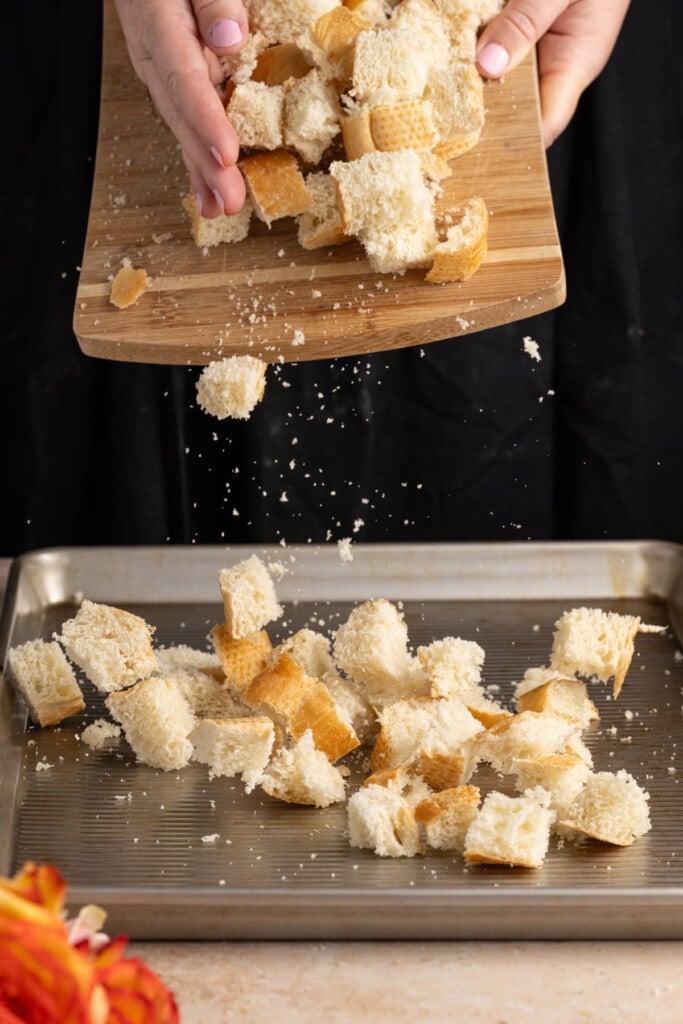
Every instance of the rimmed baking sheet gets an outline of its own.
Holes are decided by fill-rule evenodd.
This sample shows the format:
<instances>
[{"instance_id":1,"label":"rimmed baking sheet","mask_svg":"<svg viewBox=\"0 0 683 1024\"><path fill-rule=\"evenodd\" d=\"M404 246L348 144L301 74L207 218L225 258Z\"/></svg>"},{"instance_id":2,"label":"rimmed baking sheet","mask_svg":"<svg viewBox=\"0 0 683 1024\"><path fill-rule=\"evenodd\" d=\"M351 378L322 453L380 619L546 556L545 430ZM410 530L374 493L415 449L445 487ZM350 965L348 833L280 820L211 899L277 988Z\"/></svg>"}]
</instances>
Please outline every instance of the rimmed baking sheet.
<instances>
[{"instance_id":1,"label":"rimmed baking sheet","mask_svg":"<svg viewBox=\"0 0 683 1024\"><path fill-rule=\"evenodd\" d=\"M93 901L108 909L110 929L141 939L683 938L683 799L678 765L683 677L680 643L683 549L675 545L633 542L620 544L355 545L353 562L341 562L336 547L266 548L183 547L52 550L27 554L12 566L0 628L0 651L38 635L48 638L74 610L81 596L130 608L156 626L156 642L206 646L206 634L222 613L217 578L219 570L253 551L290 568L277 590L287 609L283 623L270 630L274 641L304 625L332 631L357 601L380 596L402 602L414 646L449 634L477 640L486 650L485 679L505 701L527 667L547 662L554 622L565 609L585 604L633 614L670 627L665 636L639 636L636 655L619 702L610 701L608 688L591 688L602 718L586 735L598 770L627 769L651 792L652 832L626 850L590 842L558 850L555 840L543 869L530 871L491 867L468 868L450 854L433 852L410 860L386 860L348 846L344 808L318 810L282 805L257 791L247 797L239 780L209 779L205 766L194 764L180 772L164 773L134 763L125 741L95 752L78 741L82 727L104 713L101 696L84 683L87 711L51 730L28 727L24 709L4 676L0 688L0 874L14 872L26 859L53 861L68 878L70 906ZM363 758L351 755L352 784Z\"/></svg>"}]
</instances>

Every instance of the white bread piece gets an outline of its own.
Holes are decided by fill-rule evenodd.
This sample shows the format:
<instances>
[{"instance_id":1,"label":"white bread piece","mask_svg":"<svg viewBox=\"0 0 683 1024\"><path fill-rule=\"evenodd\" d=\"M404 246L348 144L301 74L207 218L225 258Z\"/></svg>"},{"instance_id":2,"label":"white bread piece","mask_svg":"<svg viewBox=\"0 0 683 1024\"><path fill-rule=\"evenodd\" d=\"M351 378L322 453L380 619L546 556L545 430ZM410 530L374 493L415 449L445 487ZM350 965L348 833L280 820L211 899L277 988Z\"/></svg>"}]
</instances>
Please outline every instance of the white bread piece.
<instances>
[{"instance_id":1,"label":"white bread piece","mask_svg":"<svg viewBox=\"0 0 683 1024\"><path fill-rule=\"evenodd\" d=\"M273 759L261 778L260 785L267 794L288 803L314 806L322 808L343 801L345 797L345 781L339 770L332 765L325 754L316 748L311 730L306 730L292 748L282 748Z\"/></svg>"},{"instance_id":2,"label":"white bread piece","mask_svg":"<svg viewBox=\"0 0 683 1024\"><path fill-rule=\"evenodd\" d=\"M272 654L272 645L265 629L237 639L231 636L225 623L212 628L210 636L219 659L228 685L234 694L241 696L255 678L266 666Z\"/></svg>"},{"instance_id":3,"label":"white bread piece","mask_svg":"<svg viewBox=\"0 0 683 1024\"><path fill-rule=\"evenodd\" d=\"M274 649L271 659L276 660L283 654L288 654L303 670L307 675L324 685L335 704L339 715L356 734L362 745L371 742L376 733L376 719L373 709L357 684L351 680L343 678L338 674L330 650L330 642L329 638L313 630L304 628L294 633Z\"/></svg>"},{"instance_id":4,"label":"white bread piece","mask_svg":"<svg viewBox=\"0 0 683 1024\"><path fill-rule=\"evenodd\" d=\"M341 112L338 96L334 88L323 79L317 70L312 70L305 77L291 81L285 87L283 123L283 137L285 145L295 150L305 162L314 166L319 163L323 155L340 131L340 120Z\"/></svg>"},{"instance_id":5,"label":"white bread piece","mask_svg":"<svg viewBox=\"0 0 683 1024\"><path fill-rule=\"evenodd\" d=\"M204 719L197 724L188 737L194 748L191 759L208 765L210 778L241 776L248 794L260 782L273 750L275 738L275 728L271 719L265 716L255 716L247 718Z\"/></svg>"},{"instance_id":6,"label":"white bread piece","mask_svg":"<svg viewBox=\"0 0 683 1024\"><path fill-rule=\"evenodd\" d=\"M520 682L517 683L514 693L515 702L518 702L520 697L525 693L542 685L552 679L563 678L575 678L572 676L567 676L548 666L535 666L527 669L524 674Z\"/></svg>"},{"instance_id":7,"label":"white bread piece","mask_svg":"<svg viewBox=\"0 0 683 1024\"><path fill-rule=\"evenodd\" d=\"M514 759L511 763L511 772L515 777L517 790L521 792L537 786L542 787L550 796L550 805L560 816L576 798L586 783L590 775L590 767L579 755L562 752L534 758Z\"/></svg>"},{"instance_id":8,"label":"white bread piece","mask_svg":"<svg viewBox=\"0 0 683 1024\"><path fill-rule=\"evenodd\" d=\"M602 772L591 775L575 801L565 811L558 820L558 825L613 845L628 846L650 830L649 795L625 769L614 773Z\"/></svg>"},{"instance_id":9,"label":"white bread piece","mask_svg":"<svg viewBox=\"0 0 683 1024\"><path fill-rule=\"evenodd\" d=\"M266 49L268 42L264 35L257 31L252 31L243 47L236 53L219 57L220 65L226 79L230 79L231 83L239 84L248 80L254 76L262 52ZM267 83L271 84L282 84L280 83Z\"/></svg>"},{"instance_id":10,"label":"white bread piece","mask_svg":"<svg viewBox=\"0 0 683 1024\"><path fill-rule=\"evenodd\" d=\"M431 104L435 129L439 136L440 145L435 150L449 160L472 147L472 140L477 141L484 125L485 115L482 79L473 64L455 61L442 68L431 68L424 93L424 100ZM449 147L446 143L458 143Z\"/></svg>"},{"instance_id":11,"label":"white bread piece","mask_svg":"<svg viewBox=\"0 0 683 1024\"><path fill-rule=\"evenodd\" d=\"M344 6L354 12L372 25L379 26L385 26L390 16L392 7L392 0L343 0Z\"/></svg>"},{"instance_id":12,"label":"white bread piece","mask_svg":"<svg viewBox=\"0 0 683 1024\"><path fill-rule=\"evenodd\" d=\"M152 767L168 771L179 770L189 763L193 748L188 737L197 722L175 681L171 678L158 677L144 680L127 689L110 693L105 700L106 706L116 721L123 726L126 739L133 750L137 760Z\"/></svg>"},{"instance_id":13,"label":"white bread piece","mask_svg":"<svg viewBox=\"0 0 683 1024\"><path fill-rule=\"evenodd\" d=\"M284 654L260 673L242 695L245 703L256 712L270 716L290 738L296 741L300 739L306 731L311 731L316 748L324 753L333 762L359 746L359 740L352 728L340 714L335 703L324 685L307 676L302 668L288 654Z\"/></svg>"},{"instance_id":14,"label":"white bread piece","mask_svg":"<svg viewBox=\"0 0 683 1024\"><path fill-rule=\"evenodd\" d=\"M345 6L333 8L316 21L311 30L312 41L322 52L316 62L323 68L326 79L333 78L344 88L351 84L355 40L359 32L372 28L372 22L365 19L357 12Z\"/></svg>"},{"instance_id":15,"label":"white bread piece","mask_svg":"<svg viewBox=\"0 0 683 1024\"><path fill-rule=\"evenodd\" d=\"M190 220L190 228L195 244L200 248L216 246L223 243L235 243L243 240L248 234L253 208L251 201L247 198L241 210L235 214L220 214L212 219L204 217L199 211L194 194L190 193L183 197L182 204Z\"/></svg>"},{"instance_id":16,"label":"white bread piece","mask_svg":"<svg viewBox=\"0 0 683 1024\"><path fill-rule=\"evenodd\" d=\"M384 786L372 785L360 789L350 797L347 806L350 845L357 848L373 850L377 855L384 857L413 857L423 849L414 812L408 801Z\"/></svg>"},{"instance_id":17,"label":"white bread piece","mask_svg":"<svg viewBox=\"0 0 683 1024\"><path fill-rule=\"evenodd\" d=\"M387 28L393 32L409 33L413 37L416 50L421 53L424 65L430 69L447 66L450 58L450 44L447 24L433 0L401 0L393 9Z\"/></svg>"},{"instance_id":18,"label":"white bread piece","mask_svg":"<svg viewBox=\"0 0 683 1024\"><path fill-rule=\"evenodd\" d=\"M347 233L356 235L363 244L373 270L382 273L402 273L407 269L429 265L439 239L434 224L434 196L423 176L419 154L412 149L368 153L351 162L332 162L330 172L337 184L342 226Z\"/></svg>"},{"instance_id":19,"label":"white bread piece","mask_svg":"<svg viewBox=\"0 0 683 1024\"><path fill-rule=\"evenodd\" d=\"M307 190L295 156L286 150L279 149L271 151L258 153L241 160L240 166L254 210L258 218L269 226L275 220L290 216L295 217L309 209L313 202Z\"/></svg>"},{"instance_id":20,"label":"white bread piece","mask_svg":"<svg viewBox=\"0 0 683 1024\"><path fill-rule=\"evenodd\" d=\"M608 612L598 608L579 607L564 613L556 623L550 661L550 665L560 673L569 676L578 675L590 679L594 677L606 684L613 678L613 696L618 696L631 663L634 652L634 641L638 632L659 632L664 628L644 626L640 617Z\"/></svg>"},{"instance_id":21,"label":"white bread piece","mask_svg":"<svg viewBox=\"0 0 683 1024\"><path fill-rule=\"evenodd\" d=\"M435 792L468 784L482 758L481 744L486 732L478 732L466 740L456 749L449 749L442 747L424 747L419 751L416 763L416 768Z\"/></svg>"},{"instance_id":22,"label":"white bread piece","mask_svg":"<svg viewBox=\"0 0 683 1024\"><path fill-rule=\"evenodd\" d=\"M229 568L221 569L219 576L219 586L223 601L226 627L229 635L235 639L248 638L252 634L260 632L267 624L280 618L284 609L278 604L274 584L268 569L255 554Z\"/></svg>"},{"instance_id":23,"label":"white bread piece","mask_svg":"<svg viewBox=\"0 0 683 1024\"><path fill-rule=\"evenodd\" d=\"M380 732L371 757L371 766L374 771L412 762L422 753L435 757L441 755L446 758L458 754L463 744L474 735L483 731L483 727L470 713L459 699L434 699L427 697L415 697L394 702L379 712ZM429 780L423 769L422 774Z\"/></svg>"},{"instance_id":24,"label":"white bread piece","mask_svg":"<svg viewBox=\"0 0 683 1024\"><path fill-rule=\"evenodd\" d=\"M404 764L374 772L364 780L363 786L384 786L407 801L413 809L419 804L433 795L433 790L428 784L413 764Z\"/></svg>"},{"instance_id":25,"label":"white bread piece","mask_svg":"<svg viewBox=\"0 0 683 1024\"><path fill-rule=\"evenodd\" d=\"M260 52L251 75L251 80L271 86L280 86L291 79L303 78L310 71L311 66L302 50L294 43L284 43L268 47Z\"/></svg>"},{"instance_id":26,"label":"white bread piece","mask_svg":"<svg viewBox=\"0 0 683 1024\"><path fill-rule=\"evenodd\" d=\"M244 420L248 419L256 406L262 400L265 389L266 363L260 359L247 355L233 356L211 362L203 368L197 382L196 389L197 403L204 411L220 420L228 418Z\"/></svg>"},{"instance_id":27,"label":"white bread piece","mask_svg":"<svg viewBox=\"0 0 683 1024\"><path fill-rule=\"evenodd\" d=\"M407 99L395 103L375 106L369 110L370 130L374 149L381 151L389 151L409 149L420 150L430 150L437 138L431 103L422 99Z\"/></svg>"},{"instance_id":28,"label":"white bread piece","mask_svg":"<svg viewBox=\"0 0 683 1024\"><path fill-rule=\"evenodd\" d=\"M510 717L491 727L481 739L481 759L489 762L496 770L505 774L511 774L513 761L517 759L541 757L564 751L569 742L580 733L580 723L575 719L550 712L542 713L530 711L525 711Z\"/></svg>"},{"instance_id":29,"label":"white bread piece","mask_svg":"<svg viewBox=\"0 0 683 1024\"><path fill-rule=\"evenodd\" d=\"M287 2L280 0L246 0L245 6L248 12L251 27L261 32L271 44L279 43L296 42L298 37L305 33L311 25L327 11L336 6L340 6L340 0L291 0Z\"/></svg>"},{"instance_id":30,"label":"white bread piece","mask_svg":"<svg viewBox=\"0 0 683 1024\"><path fill-rule=\"evenodd\" d=\"M154 648L160 673L171 673L178 670L191 672L200 671L212 676L216 681L221 681L226 677L219 659L215 651L203 650L180 644Z\"/></svg>"},{"instance_id":31,"label":"white bread piece","mask_svg":"<svg viewBox=\"0 0 683 1024\"><path fill-rule=\"evenodd\" d=\"M240 141L240 146L250 149L275 150L283 146L283 127L285 98L283 86L272 86L250 80L236 86L233 90L226 108L226 113Z\"/></svg>"},{"instance_id":32,"label":"white bread piece","mask_svg":"<svg viewBox=\"0 0 683 1024\"><path fill-rule=\"evenodd\" d=\"M539 786L518 797L510 797L498 792L490 792L485 798L482 806L466 833L464 855L467 864L485 863L536 868L542 865L547 853L551 826L555 819L555 813L549 806L550 796Z\"/></svg>"},{"instance_id":33,"label":"white bread piece","mask_svg":"<svg viewBox=\"0 0 683 1024\"><path fill-rule=\"evenodd\" d=\"M417 99L421 97L427 82L429 62L424 52L420 52L410 27L400 28L377 28L359 33L355 40L352 76L354 98L359 104L373 106L392 103L405 99Z\"/></svg>"},{"instance_id":34,"label":"white bread piece","mask_svg":"<svg viewBox=\"0 0 683 1024\"><path fill-rule=\"evenodd\" d=\"M465 837L479 809L480 792L477 787L465 785L444 790L436 793L419 803L415 809L415 817L423 829L427 846L434 849L464 851Z\"/></svg>"},{"instance_id":35,"label":"white bread piece","mask_svg":"<svg viewBox=\"0 0 683 1024\"><path fill-rule=\"evenodd\" d=\"M593 721L599 719L599 713L595 705L588 696L586 684L579 679L555 678L521 695L516 703L519 711L555 712L578 720L583 730Z\"/></svg>"},{"instance_id":36,"label":"white bread piece","mask_svg":"<svg viewBox=\"0 0 683 1024\"><path fill-rule=\"evenodd\" d=\"M178 669L161 674L174 681L197 719L210 718L235 718L250 715L250 710L236 698L225 682L220 682L209 674L200 670Z\"/></svg>"},{"instance_id":37,"label":"white bread piece","mask_svg":"<svg viewBox=\"0 0 683 1024\"><path fill-rule=\"evenodd\" d=\"M105 747L109 741L118 741L122 734L120 726L114 724L104 719L97 719L95 722L91 723L80 732L80 740L93 750L99 750Z\"/></svg>"},{"instance_id":38,"label":"white bread piece","mask_svg":"<svg viewBox=\"0 0 683 1024\"><path fill-rule=\"evenodd\" d=\"M34 639L10 649L8 653L8 663L13 675L17 689L26 704L31 719L43 727L55 725L70 716L84 710L85 703L75 675L58 643Z\"/></svg>"},{"instance_id":39,"label":"white bread piece","mask_svg":"<svg viewBox=\"0 0 683 1024\"><path fill-rule=\"evenodd\" d=\"M455 223L448 228L445 241L438 243L432 251L432 266L424 278L431 283L442 283L469 279L477 270L486 256L488 235L488 213L483 198L475 196L469 199L463 206Z\"/></svg>"},{"instance_id":40,"label":"white bread piece","mask_svg":"<svg viewBox=\"0 0 683 1024\"><path fill-rule=\"evenodd\" d=\"M453 169L448 161L444 159L432 150L418 150L423 174L428 181L438 183L452 176L453 174Z\"/></svg>"},{"instance_id":41,"label":"white bread piece","mask_svg":"<svg viewBox=\"0 0 683 1024\"><path fill-rule=\"evenodd\" d=\"M352 161L376 150L371 130L371 110L367 107L354 108L342 115L340 122L342 140L347 161Z\"/></svg>"},{"instance_id":42,"label":"white bread piece","mask_svg":"<svg viewBox=\"0 0 683 1024\"><path fill-rule=\"evenodd\" d=\"M448 636L427 645L417 647L417 656L430 682L432 697L460 697L464 699L464 695L480 685L482 668L485 658L485 652L481 646L475 642L456 637Z\"/></svg>"},{"instance_id":43,"label":"white bread piece","mask_svg":"<svg viewBox=\"0 0 683 1024\"><path fill-rule=\"evenodd\" d=\"M403 615L395 605L384 598L364 602L353 609L346 621L337 629L334 640L334 660L341 670L365 688L370 702L376 708L395 700L412 695L425 687L427 681L415 673L415 661L407 651L408 631Z\"/></svg>"},{"instance_id":44,"label":"white bread piece","mask_svg":"<svg viewBox=\"0 0 683 1024\"><path fill-rule=\"evenodd\" d=\"M452 49L459 59L472 62L475 60L478 31L502 10L505 0L435 0L436 5L447 26L447 30Z\"/></svg>"},{"instance_id":45,"label":"white bread piece","mask_svg":"<svg viewBox=\"0 0 683 1024\"><path fill-rule=\"evenodd\" d=\"M55 639L59 640L71 661L80 667L97 689L105 693L121 689L153 674L158 667L151 640L154 629L142 618L125 610L84 599L74 617L63 623L60 635L55 634Z\"/></svg>"},{"instance_id":46,"label":"white bread piece","mask_svg":"<svg viewBox=\"0 0 683 1024\"><path fill-rule=\"evenodd\" d=\"M309 209L297 217L297 229L299 245L307 249L315 249L342 244L348 240L343 230L336 197L336 187L333 179L326 172L312 172L305 176L305 185L312 201Z\"/></svg>"}]
</instances>

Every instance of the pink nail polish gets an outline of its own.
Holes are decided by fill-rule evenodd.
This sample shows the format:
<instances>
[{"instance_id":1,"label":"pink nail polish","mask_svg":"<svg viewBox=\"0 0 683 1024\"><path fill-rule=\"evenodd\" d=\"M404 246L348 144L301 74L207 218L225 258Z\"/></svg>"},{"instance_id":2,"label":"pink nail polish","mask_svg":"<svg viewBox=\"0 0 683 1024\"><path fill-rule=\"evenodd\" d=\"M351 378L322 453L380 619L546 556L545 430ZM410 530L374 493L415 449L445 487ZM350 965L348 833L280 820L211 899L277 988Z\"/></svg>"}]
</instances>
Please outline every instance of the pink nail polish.
<instances>
[{"instance_id":1,"label":"pink nail polish","mask_svg":"<svg viewBox=\"0 0 683 1024\"><path fill-rule=\"evenodd\" d=\"M203 200L201 194L197 192L195 196L196 203L199 214L201 215L203 210Z\"/></svg>"},{"instance_id":2,"label":"pink nail polish","mask_svg":"<svg viewBox=\"0 0 683 1024\"><path fill-rule=\"evenodd\" d=\"M213 189L212 191L215 198L221 209L221 213L225 213L225 206L223 198L220 193L217 189Z\"/></svg>"},{"instance_id":3,"label":"pink nail polish","mask_svg":"<svg viewBox=\"0 0 683 1024\"><path fill-rule=\"evenodd\" d=\"M223 19L212 26L209 32L209 39L212 45L218 48L226 48L234 45L242 41L242 33L239 25L236 21L229 19Z\"/></svg>"},{"instance_id":4,"label":"pink nail polish","mask_svg":"<svg viewBox=\"0 0 683 1024\"><path fill-rule=\"evenodd\" d=\"M508 65L510 58L506 49L499 44L495 43L487 43L477 56L476 61L478 65L485 74L495 77L503 74Z\"/></svg>"},{"instance_id":5,"label":"pink nail polish","mask_svg":"<svg viewBox=\"0 0 683 1024\"><path fill-rule=\"evenodd\" d=\"M225 166L224 162L220 153L215 146L212 145L210 148L210 151L217 163L223 169Z\"/></svg>"}]
</instances>

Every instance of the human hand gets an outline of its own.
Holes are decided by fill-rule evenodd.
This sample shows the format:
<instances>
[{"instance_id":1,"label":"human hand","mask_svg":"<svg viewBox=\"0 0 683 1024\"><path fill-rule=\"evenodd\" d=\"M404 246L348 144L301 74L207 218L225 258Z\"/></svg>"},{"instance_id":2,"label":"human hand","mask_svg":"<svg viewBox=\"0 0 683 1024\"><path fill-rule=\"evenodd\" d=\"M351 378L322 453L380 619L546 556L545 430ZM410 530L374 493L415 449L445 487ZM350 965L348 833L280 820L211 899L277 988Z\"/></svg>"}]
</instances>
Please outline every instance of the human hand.
<instances>
[{"instance_id":1,"label":"human hand","mask_svg":"<svg viewBox=\"0 0 683 1024\"><path fill-rule=\"evenodd\" d=\"M509 0L502 12L488 24L482 33L477 48L477 66L485 77L498 78L519 64L534 44L538 43L538 68L544 142L547 148L561 134L573 116L581 93L599 74L608 60L622 25L630 0Z\"/></svg>"},{"instance_id":2,"label":"human hand","mask_svg":"<svg viewBox=\"0 0 683 1024\"><path fill-rule=\"evenodd\" d=\"M135 72L147 87L153 103L178 140L191 185L202 213L211 218L221 213L236 213L244 204L245 186L236 164L239 152L239 142L226 114L215 86L224 80L218 57L239 51L248 37L248 19L241 0L114 0Z\"/></svg>"}]
</instances>

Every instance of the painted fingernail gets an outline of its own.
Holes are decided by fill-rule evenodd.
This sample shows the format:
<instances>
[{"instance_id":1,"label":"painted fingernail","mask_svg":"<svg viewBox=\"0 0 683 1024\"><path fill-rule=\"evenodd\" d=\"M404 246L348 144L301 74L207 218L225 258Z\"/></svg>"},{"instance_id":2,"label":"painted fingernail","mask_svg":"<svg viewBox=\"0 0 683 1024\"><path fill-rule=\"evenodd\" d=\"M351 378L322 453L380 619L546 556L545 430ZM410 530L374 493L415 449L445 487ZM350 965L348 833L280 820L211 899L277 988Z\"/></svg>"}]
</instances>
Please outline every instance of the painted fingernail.
<instances>
[{"instance_id":1,"label":"painted fingernail","mask_svg":"<svg viewBox=\"0 0 683 1024\"><path fill-rule=\"evenodd\" d=\"M223 198L220 193L217 189L213 189L212 191L215 198L223 214L225 211L225 206Z\"/></svg>"},{"instance_id":2,"label":"painted fingernail","mask_svg":"<svg viewBox=\"0 0 683 1024\"><path fill-rule=\"evenodd\" d=\"M223 169L225 166L223 159L220 153L215 146L212 145L210 148L210 151L217 163Z\"/></svg>"},{"instance_id":3,"label":"painted fingernail","mask_svg":"<svg viewBox=\"0 0 683 1024\"><path fill-rule=\"evenodd\" d=\"M486 44L477 56L476 61L485 74L495 77L501 75L507 67L510 59L509 54L505 48L499 44L495 43Z\"/></svg>"},{"instance_id":4,"label":"painted fingernail","mask_svg":"<svg viewBox=\"0 0 683 1024\"><path fill-rule=\"evenodd\" d=\"M195 194L196 204L200 215L202 214L203 208L203 200L201 194L197 192Z\"/></svg>"},{"instance_id":5,"label":"painted fingernail","mask_svg":"<svg viewBox=\"0 0 683 1024\"><path fill-rule=\"evenodd\" d=\"M242 41L242 32L239 25L236 21L229 19L223 19L212 26L209 32L209 38L212 45L219 48L224 48L232 46Z\"/></svg>"}]
</instances>

